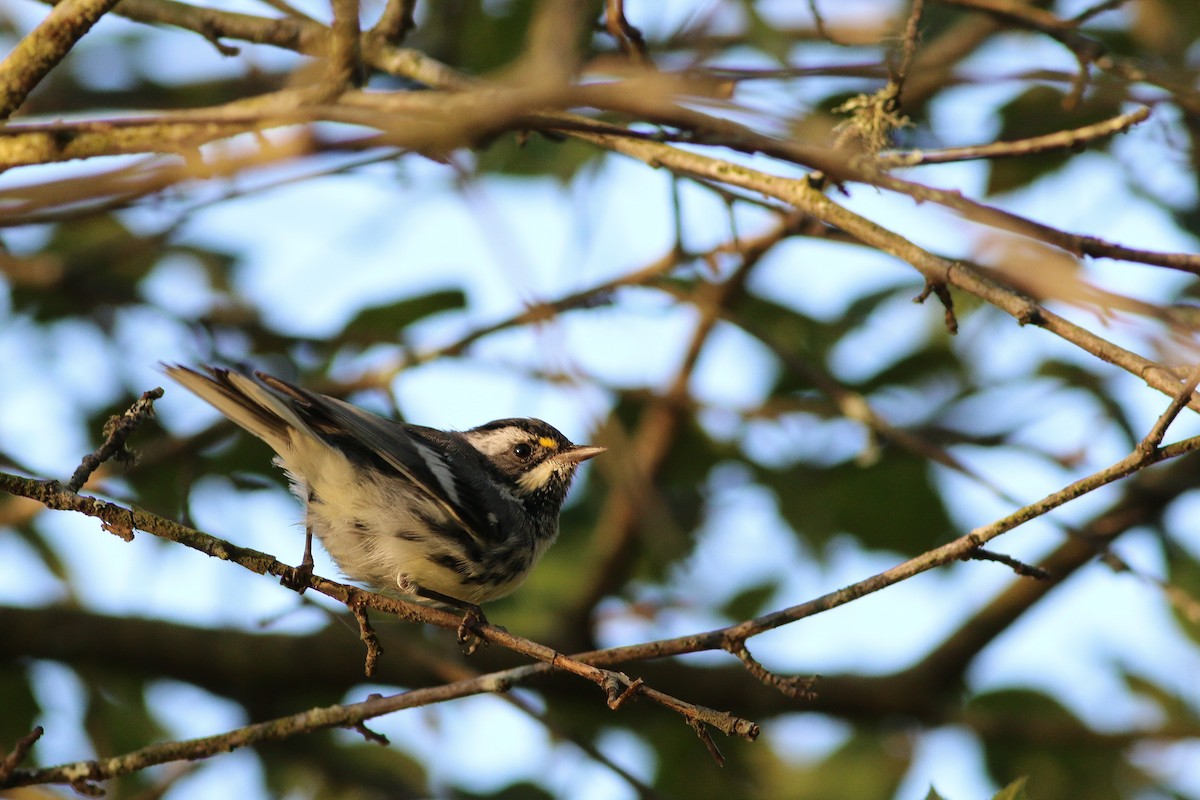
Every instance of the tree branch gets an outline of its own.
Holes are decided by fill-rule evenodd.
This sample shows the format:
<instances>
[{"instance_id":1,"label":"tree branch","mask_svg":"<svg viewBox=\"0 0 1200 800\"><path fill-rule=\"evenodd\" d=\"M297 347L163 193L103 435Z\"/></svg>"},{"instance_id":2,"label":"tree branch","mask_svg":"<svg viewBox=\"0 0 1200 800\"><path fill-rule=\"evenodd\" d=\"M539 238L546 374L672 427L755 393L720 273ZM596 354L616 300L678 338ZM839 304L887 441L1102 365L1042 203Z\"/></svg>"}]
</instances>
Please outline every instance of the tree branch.
<instances>
[{"instance_id":1,"label":"tree branch","mask_svg":"<svg viewBox=\"0 0 1200 800\"><path fill-rule=\"evenodd\" d=\"M145 392L121 417L113 416L105 427L106 440L92 453L85 457L64 488L69 492L77 492L100 465L114 456L128 460L132 457L125 450L125 444L128 438L132 434L145 418L153 414L153 402L161 398L164 392L162 388L157 388Z\"/></svg>"},{"instance_id":2,"label":"tree branch","mask_svg":"<svg viewBox=\"0 0 1200 800\"><path fill-rule=\"evenodd\" d=\"M21 105L28 95L105 13L114 7L121 0L59 0L36 28L21 40L0 65L0 120L8 119Z\"/></svg>"},{"instance_id":3,"label":"tree branch","mask_svg":"<svg viewBox=\"0 0 1200 800\"><path fill-rule=\"evenodd\" d=\"M1021 157L1060 150L1073 150L1091 142L1125 132L1149 118L1151 110L1144 106L1134 111L1082 127L1029 138L976 145L923 151L889 152L880 154L877 159L882 167L912 167L921 165L958 162L984 159L989 160Z\"/></svg>"},{"instance_id":4,"label":"tree branch","mask_svg":"<svg viewBox=\"0 0 1200 800\"><path fill-rule=\"evenodd\" d=\"M135 528L184 545L214 557L233 562L255 573L283 577L294 573L294 569L268 554L241 547L140 509L128 508L96 498L69 492L55 482L40 481L0 472L0 490L35 500L51 509L73 511L100 519L104 528L129 541ZM592 682L604 690L611 705L633 681L628 676L579 661L546 646L512 634L495 625L481 624L474 631L480 638L542 662L549 668L569 672ZM366 591L313 575L307 579L308 586L354 610L357 616L366 606L411 622L421 622L456 630L462 619L455 613ZM644 685L639 688L641 694L683 715L690 721L697 719L752 740L757 734L757 726L751 722L682 701ZM368 650L368 659L378 655L377 644ZM364 629L364 641L371 638Z\"/></svg>"}]
</instances>

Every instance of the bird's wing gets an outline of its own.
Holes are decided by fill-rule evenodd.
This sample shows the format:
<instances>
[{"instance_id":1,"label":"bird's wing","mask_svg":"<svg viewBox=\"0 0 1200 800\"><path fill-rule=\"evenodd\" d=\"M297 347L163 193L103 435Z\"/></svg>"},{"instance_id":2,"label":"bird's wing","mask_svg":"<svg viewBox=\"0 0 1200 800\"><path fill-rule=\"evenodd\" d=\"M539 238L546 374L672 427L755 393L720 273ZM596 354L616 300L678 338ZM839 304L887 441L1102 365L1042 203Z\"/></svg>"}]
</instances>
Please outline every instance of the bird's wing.
<instances>
[{"instance_id":1,"label":"bird's wing","mask_svg":"<svg viewBox=\"0 0 1200 800\"><path fill-rule=\"evenodd\" d=\"M440 431L396 422L356 407L339 399L309 391L262 372L256 372L256 377L283 399L297 418L319 438L351 459L371 466L385 473L392 472L404 478L416 489L438 504L460 527L474 538L483 541L494 538L495 524L480 501L478 489L466 483L461 470L455 469L455 461L476 460L482 457L470 445Z\"/></svg>"}]
</instances>

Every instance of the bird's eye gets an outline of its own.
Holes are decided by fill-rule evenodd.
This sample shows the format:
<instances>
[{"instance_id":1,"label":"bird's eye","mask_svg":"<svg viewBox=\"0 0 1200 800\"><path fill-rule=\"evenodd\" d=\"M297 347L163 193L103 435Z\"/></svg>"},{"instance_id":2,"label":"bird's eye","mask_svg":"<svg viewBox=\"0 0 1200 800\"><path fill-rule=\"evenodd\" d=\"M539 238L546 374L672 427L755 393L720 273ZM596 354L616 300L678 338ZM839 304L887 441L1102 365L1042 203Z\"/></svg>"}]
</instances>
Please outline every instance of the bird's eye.
<instances>
[{"instance_id":1,"label":"bird's eye","mask_svg":"<svg viewBox=\"0 0 1200 800\"><path fill-rule=\"evenodd\" d=\"M518 458L525 459L529 458L533 454L533 449L529 444L523 443L515 445L513 452Z\"/></svg>"}]
</instances>

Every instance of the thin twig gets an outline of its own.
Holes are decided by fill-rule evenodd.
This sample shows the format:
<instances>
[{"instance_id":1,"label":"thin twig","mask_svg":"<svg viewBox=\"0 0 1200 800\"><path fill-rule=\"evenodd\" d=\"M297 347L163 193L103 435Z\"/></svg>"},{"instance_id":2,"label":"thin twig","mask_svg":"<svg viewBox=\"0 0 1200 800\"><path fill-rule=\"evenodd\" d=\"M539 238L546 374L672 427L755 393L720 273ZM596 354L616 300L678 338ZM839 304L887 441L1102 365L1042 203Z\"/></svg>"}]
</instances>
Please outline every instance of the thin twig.
<instances>
[{"instance_id":1,"label":"thin twig","mask_svg":"<svg viewBox=\"0 0 1200 800\"><path fill-rule=\"evenodd\" d=\"M417 0L388 0L377 23L371 31L372 35L380 37L386 42L393 45L400 45L415 26L414 12Z\"/></svg>"},{"instance_id":2,"label":"thin twig","mask_svg":"<svg viewBox=\"0 0 1200 800\"><path fill-rule=\"evenodd\" d=\"M1012 316L1022 324L1035 324L1067 340L1087 352L1128 371L1160 391L1173 396L1179 387L1178 380L1170 370L1137 354L1120 347L1053 313L1012 289L1002 286L970 265L941 258L892 231L865 218L836 203L805 180L794 180L761 172L741 166L731 170L727 162L655 143L584 134L575 134L631 157L679 172L740 187L775 197L827 224L855 237L865 244L909 263L927 280L949 284L978 297ZM1195 270L1200 271L1200 256L1178 254L1180 261L1196 262ZM894 179L884 176L879 181L884 184ZM1192 407L1200 409L1200 405L1193 400Z\"/></svg>"},{"instance_id":3,"label":"thin twig","mask_svg":"<svg viewBox=\"0 0 1200 800\"><path fill-rule=\"evenodd\" d=\"M1104 0L1104 1L1082 11L1077 14L1069 20L1070 24L1078 27L1092 18L1102 13L1119 8L1122 5L1126 4L1130 0Z\"/></svg>"},{"instance_id":4,"label":"thin twig","mask_svg":"<svg viewBox=\"0 0 1200 800\"><path fill-rule=\"evenodd\" d=\"M1028 564L1006 554L998 553L982 548L978 548L963 555L961 560L969 560L990 561L1003 564L1010 567L1017 575L1045 581L1050 580L1053 576L1045 570L1037 566Z\"/></svg>"},{"instance_id":5,"label":"thin twig","mask_svg":"<svg viewBox=\"0 0 1200 800\"><path fill-rule=\"evenodd\" d=\"M743 640L731 640L723 647L738 658L750 674L766 685L776 689L788 697L812 699L815 695L813 688L821 677L816 675L806 677L777 675L768 670L751 655Z\"/></svg>"},{"instance_id":6,"label":"thin twig","mask_svg":"<svg viewBox=\"0 0 1200 800\"><path fill-rule=\"evenodd\" d=\"M77 492L100 465L111 458L126 459L130 458L125 448L125 442L145 418L153 415L153 402L163 396L164 390L160 387L145 392L130 408L119 417L112 416L105 427L106 440L94 451L84 458L64 488L71 492Z\"/></svg>"},{"instance_id":7,"label":"thin twig","mask_svg":"<svg viewBox=\"0 0 1200 800\"><path fill-rule=\"evenodd\" d=\"M810 13L813 17L815 31L819 37L832 44L843 47L852 47L856 45L851 42L842 41L832 33L824 19L817 4L817 0L807 0Z\"/></svg>"},{"instance_id":8,"label":"thin twig","mask_svg":"<svg viewBox=\"0 0 1200 800\"><path fill-rule=\"evenodd\" d=\"M321 24L316 19L297 8L286 0L258 0L266 5L282 13L288 17L300 19L316 24Z\"/></svg>"},{"instance_id":9,"label":"thin twig","mask_svg":"<svg viewBox=\"0 0 1200 800\"><path fill-rule=\"evenodd\" d=\"M943 306L944 312L944 323L948 333L955 336L958 332L958 321L954 310L953 299L946 284L942 282L931 281L927 279L921 292L913 298L913 303L922 304L932 294L936 296Z\"/></svg>"},{"instance_id":10,"label":"thin twig","mask_svg":"<svg viewBox=\"0 0 1200 800\"><path fill-rule=\"evenodd\" d=\"M73 511L100 519L107 528L131 532L135 528L224 560L231 561L253 572L281 577L293 573L295 569L268 554L239 546L137 508L126 508L118 504L64 490L57 484L0 472L0 490L36 500L51 509ZM585 663L537 642L512 634L500 627L481 623L474 628L474 633L483 639L544 663L551 668L577 675L603 688L610 698L618 695L634 681L626 675ZM370 608L413 622L422 622L456 631L462 621L460 615L437 608L370 592L313 575L308 581L309 587L349 607ZM752 722L683 701L642 685L640 693L690 719L698 718L721 729L752 739L758 727Z\"/></svg>"},{"instance_id":11,"label":"thin twig","mask_svg":"<svg viewBox=\"0 0 1200 800\"><path fill-rule=\"evenodd\" d=\"M351 595L351 602L346 604L358 623L360 631L360 637L367 649L365 660L364 671L365 677L373 677L377 663L383 651L376 634L369 621L362 599L366 593L356 592Z\"/></svg>"},{"instance_id":12,"label":"thin twig","mask_svg":"<svg viewBox=\"0 0 1200 800\"><path fill-rule=\"evenodd\" d=\"M697 720L690 720L689 723L698 737L705 746L710 755L718 766L725 766L725 758L716 745L704 724Z\"/></svg>"},{"instance_id":13,"label":"thin twig","mask_svg":"<svg viewBox=\"0 0 1200 800\"><path fill-rule=\"evenodd\" d=\"M1007 531L1064 503L1150 465L1200 449L1200 437L1194 437L1149 451L1135 450L1130 456L992 524L978 528L952 542L843 589L804 603L707 633L581 654L571 659L556 653L547 663L526 666L466 682L407 693L388 703L375 700L368 713L354 716L365 704L317 709L280 721L249 726L229 735L156 746L138 752L138 758L122 757L13 774L8 785L99 780L169 760L202 756L272 738L281 738L321 727L352 725L359 720L392 710L485 691L503 691L515 683L565 664L611 664L728 647L730 642L742 642L761 633L838 606L955 559ZM175 540L190 539L189 546L235 561L255 571L277 573L286 567L268 555L246 550L142 512L69 493L45 483L0 473L0 489L35 499L52 508L74 510L103 519L115 514L137 520L139 528ZM706 724L750 740L758 733L757 726L746 720L688 704L641 685L639 693L681 712L704 740L707 736ZM367 593L371 605L409 619L421 619L452 628L459 623L456 615ZM349 588L315 577L314 587L343 602ZM480 634L507 646L510 634L499 636L493 626L480 626ZM601 682L608 680L611 673L601 673Z\"/></svg>"},{"instance_id":14,"label":"thin twig","mask_svg":"<svg viewBox=\"0 0 1200 800\"><path fill-rule=\"evenodd\" d=\"M0 786L4 785L20 764L26 757L34 745L43 734L45 730L40 726L36 726L28 733L20 738L0 762Z\"/></svg>"},{"instance_id":15,"label":"thin twig","mask_svg":"<svg viewBox=\"0 0 1200 800\"><path fill-rule=\"evenodd\" d=\"M1190 405L1197 387L1200 383L1200 364L1197 364L1190 372L1187 379L1179 389L1167 407L1158 418L1147 434L1139 444L1138 449L1147 453L1151 453L1159 449L1167 430L1184 408Z\"/></svg>"},{"instance_id":16,"label":"thin twig","mask_svg":"<svg viewBox=\"0 0 1200 800\"><path fill-rule=\"evenodd\" d=\"M903 87L912 65L916 54L920 32L920 26L924 12L924 0L912 0L904 31L902 35L898 62L891 71L890 82L895 88L895 95L898 101L902 93Z\"/></svg>"},{"instance_id":17,"label":"thin twig","mask_svg":"<svg viewBox=\"0 0 1200 800\"><path fill-rule=\"evenodd\" d=\"M842 605L934 568L957 560L999 536L1045 514L1077 498L1157 463L1200 450L1200 435L1164 446L1148 454L1135 449L1130 455L994 522L977 528L944 545L909 559L889 569L843 588L802 603L720 629L642 644L618 647L575 655L579 660L595 664L624 664L634 660L668 657L707 650L727 649L730 642L744 641L757 635Z\"/></svg>"},{"instance_id":18,"label":"thin twig","mask_svg":"<svg viewBox=\"0 0 1200 800\"><path fill-rule=\"evenodd\" d=\"M885 167L909 167L928 164L952 163L971 160L1013 158L1054 151L1076 149L1084 144L1124 132L1149 118L1150 110L1143 106L1131 112L1118 115L1107 120L1081 127L1023 139L926 151L889 152L880 154L876 160Z\"/></svg>"},{"instance_id":19,"label":"thin twig","mask_svg":"<svg viewBox=\"0 0 1200 800\"><path fill-rule=\"evenodd\" d=\"M645 40L640 31L627 20L624 10L624 0L605 0L605 23L607 31L616 39L622 51L633 60L639 63L648 63Z\"/></svg>"}]
</instances>

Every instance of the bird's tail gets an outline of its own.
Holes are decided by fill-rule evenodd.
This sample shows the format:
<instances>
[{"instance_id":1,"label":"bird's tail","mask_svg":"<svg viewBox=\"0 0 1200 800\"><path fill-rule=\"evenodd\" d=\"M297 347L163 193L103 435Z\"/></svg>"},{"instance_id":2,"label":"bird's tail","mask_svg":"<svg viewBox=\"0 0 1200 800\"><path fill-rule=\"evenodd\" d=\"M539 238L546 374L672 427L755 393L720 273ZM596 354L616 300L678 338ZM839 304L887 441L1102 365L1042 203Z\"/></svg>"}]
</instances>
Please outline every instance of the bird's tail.
<instances>
[{"instance_id":1,"label":"bird's tail","mask_svg":"<svg viewBox=\"0 0 1200 800\"><path fill-rule=\"evenodd\" d=\"M290 431L312 434L309 426L304 423L285 399L256 379L225 368L205 366L206 374L178 364L162 364L167 375L204 400L241 427L263 440L280 454L291 448L292 437Z\"/></svg>"}]
</instances>

